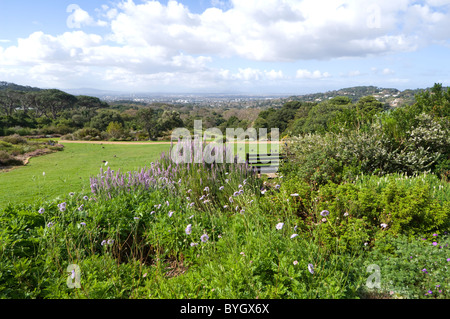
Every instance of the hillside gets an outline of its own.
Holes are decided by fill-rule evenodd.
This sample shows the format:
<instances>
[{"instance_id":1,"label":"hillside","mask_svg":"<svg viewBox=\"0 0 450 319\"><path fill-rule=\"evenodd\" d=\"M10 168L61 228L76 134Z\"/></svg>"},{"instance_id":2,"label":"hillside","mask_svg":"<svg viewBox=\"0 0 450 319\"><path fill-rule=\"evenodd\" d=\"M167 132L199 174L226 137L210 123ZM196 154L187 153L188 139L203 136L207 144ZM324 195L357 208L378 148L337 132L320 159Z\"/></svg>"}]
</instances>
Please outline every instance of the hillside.
<instances>
[{"instance_id":1,"label":"hillside","mask_svg":"<svg viewBox=\"0 0 450 319\"><path fill-rule=\"evenodd\" d=\"M381 88L373 86L356 86L358 87L353 87L321 93L317 93L290 97L290 100L316 102L320 102L339 96L346 96L352 99L353 102L357 102L362 97L371 95L375 97L378 101L389 104L392 107L397 107L406 104L413 104L415 101L415 95L425 89L406 90L402 91L394 88Z\"/></svg>"},{"instance_id":2,"label":"hillside","mask_svg":"<svg viewBox=\"0 0 450 319\"><path fill-rule=\"evenodd\" d=\"M42 90L42 89L34 87L18 85L18 84L11 83L3 81L0 81L0 91L3 90L11 89L11 90L27 92L32 91L38 91Z\"/></svg>"}]
</instances>

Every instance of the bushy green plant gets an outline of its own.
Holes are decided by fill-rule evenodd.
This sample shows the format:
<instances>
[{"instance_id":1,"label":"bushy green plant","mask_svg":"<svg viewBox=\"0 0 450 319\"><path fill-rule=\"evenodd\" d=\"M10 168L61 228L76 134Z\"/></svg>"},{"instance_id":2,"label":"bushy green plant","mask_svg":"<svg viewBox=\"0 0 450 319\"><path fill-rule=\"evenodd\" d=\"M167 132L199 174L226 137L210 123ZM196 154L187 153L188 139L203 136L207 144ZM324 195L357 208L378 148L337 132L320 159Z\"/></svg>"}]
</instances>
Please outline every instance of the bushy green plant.
<instances>
[{"instance_id":1,"label":"bushy green plant","mask_svg":"<svg viewBox=\"0 0 450 319\"><path fill-rule=\"evenodd\" d=\"M441 299L448 299L450 296L448 270L450 263L450 250L448 246L450 242L447 234L435 234L426 240L422 237L416 238L386 236L383 240L379 240L374 248L374 250L367 254L367 258L364 262L364 267L373 264L379 266L380 272L380 288L374 290L379 294L384 293L392 298L411 299L420 299L424 298ZM365 286L364 290L368 290Z\"/></svg>"}]
</instances>

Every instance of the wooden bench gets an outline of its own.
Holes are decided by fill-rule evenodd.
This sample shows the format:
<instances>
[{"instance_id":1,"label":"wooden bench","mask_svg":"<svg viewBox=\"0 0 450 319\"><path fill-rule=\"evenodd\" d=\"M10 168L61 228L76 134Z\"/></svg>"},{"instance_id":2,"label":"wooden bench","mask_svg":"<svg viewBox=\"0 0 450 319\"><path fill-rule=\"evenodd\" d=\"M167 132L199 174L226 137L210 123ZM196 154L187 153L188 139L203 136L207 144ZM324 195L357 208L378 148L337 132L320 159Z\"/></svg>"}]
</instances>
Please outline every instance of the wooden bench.
<instances>
[{"instance_id":1,"label":"wooden bench","mask_svg":"<svg viewBox=\"0 0 450 319\"><path fill-rule=\"evenodd\" d=\"M281 161L285 158L279 154L256 154L246 153L246 160L247 164L256 170L258 174L274 174L278 172L279 166Z\"/></svg>"}]
</instances>

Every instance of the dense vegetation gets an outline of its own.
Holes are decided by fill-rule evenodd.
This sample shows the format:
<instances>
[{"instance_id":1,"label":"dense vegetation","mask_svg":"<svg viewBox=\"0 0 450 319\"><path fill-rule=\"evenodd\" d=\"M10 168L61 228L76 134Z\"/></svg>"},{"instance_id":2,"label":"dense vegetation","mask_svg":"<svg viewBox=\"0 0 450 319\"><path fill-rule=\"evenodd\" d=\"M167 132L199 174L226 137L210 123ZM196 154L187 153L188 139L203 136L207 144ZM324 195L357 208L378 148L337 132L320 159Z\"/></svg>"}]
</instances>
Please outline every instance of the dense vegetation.
<instances>
[{"instance_id":1,"label":"dense vegetation","mask_svg":"<svg viewBox=\"0 0 450 319\"><path fill-rule=\"evenodd\" d=\"M52 200L10 205L0 212L0 297L9 298L335 298L450 298L448 270L450 263L449 232L450 224L450 93L437 84L430 90L418 94L414 104L390 110L370 96L355 103L345 97L338 97L321 103L289 102L279 109L262 110L254 122L254 127L279 127L285 136L282 151L287 157L276 179L259 178L247 164L175 164L167 153L152 163L144 162L140 170L125 172L106 169L90 179L91 192L73 192ZM75 263L81 272L80 289L72 289L79 273L67 267Z\"/></svg>"}]
</instances>

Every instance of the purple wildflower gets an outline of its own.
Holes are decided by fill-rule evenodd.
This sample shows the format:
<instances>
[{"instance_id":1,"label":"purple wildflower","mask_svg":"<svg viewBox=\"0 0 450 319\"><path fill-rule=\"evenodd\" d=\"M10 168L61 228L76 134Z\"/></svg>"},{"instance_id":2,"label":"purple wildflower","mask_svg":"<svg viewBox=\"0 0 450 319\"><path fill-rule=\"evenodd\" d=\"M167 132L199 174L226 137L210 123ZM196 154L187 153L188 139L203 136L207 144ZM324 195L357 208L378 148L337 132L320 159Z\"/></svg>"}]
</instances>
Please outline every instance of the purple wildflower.
<instances>
[{"instance_id":1,"label":"purple wildflower","mask_svg":"<svg viewBox=\"0 0 450 319\"><path fill-rule=\"evenodd\" d=\"M220 191L224 190L224 186L222 186L218 188L220 189L218 190L222 190Z\"/></svg>"},{"instance_id":2,"label":"purple wildflower","mask_svg":"<svg viewBox=\"0 0 450 319\"><path fill-rule=\"evenodd\" d=\"M104 246L107 242L108 241L104 240L101 242L101 246Z\"/></svg>"},{"instance_id":3,"label":"purple wildflower","mask_svg":"<svg viewBox=\"0 0 450 319\"><path fill-rule=\"evenodd\" d=\"M44 213L45 211L45 209L44 208L40 208L38 212L40 214Z\"/></svg>"},{"instance_id":4,"label":"purple wildflower","mask_svg":"<svg viewBox=\"0 0 450 319\"><path fill-rule=\"evenodd\" d=\"M86 223L85 222L81 222L80 225L82 226L86 226Z\"/></svg>"},{"instance_id":5,"label":"purple wildflower","mask_svg":"<svg viewBox=\"0 0 450 319\"><path fill-rule=\"evenodd\" d=\"M294 235L291 235L290 239L291 237L291 239L296 237L299 235L297 234L292 234Z\"/></svg>"},{"instance_id":6,"label":"purple wildflower","mask_svg":"<svg viewBox=\"0 0 450 319\"><path fill-rule=\"evenodd\" d=\"M205 234L201 236L201 241L203 242L207 242L209 240L209 236L206 234Z\"/></svg>"},{"instance_id":7,"label":"purple wildflower","mask_svg":"<svg viewBox=\"0 0 450 319\"><path fill-rule=\"evenodd\" d=\"M174 212L173 211L169 211L168 216L171 217L172 217L172 216Z\"/></svg>"},{"instance_id":8,"label":"purple wildflower","mask_svg":"<svg viewBox=\"0 0 450 319\"><path fill-rule=\"evenodd\" d=\"M284 224L285 223L279 223L276 225L276 229L279 230L281 230L283 228Z\"/></svg>"},{"instance_id":9,"label":"purple wildflower","mask_svg":"<svg viewBox=\"0 0 450 319\"><path fill-rule=\"evenodd\" d=\"M325 210L323 210L320 214L320 215L325 217L329 215L329 211Z\"/></svg>"},{"instance_id":10,"label":"purple wildflower","mask_svg":"<svg viewBox=\"0 0 450 319\"><path fill-rule=\"evenodd\" d=\"M188 236L189 235L192 233L192 225L190 224L186 227L185 232Z\"/></svg>"},{"instance_id":11,"label":"purple wildflower","mask_svg":"<svg viewBox=\"0 0 450 319\"><path fill-rule=\"evenodd\" d=\"M88 200L90 198L88 196L84 196L83 198L84 200Z\"/></svg>"},{"instance_id":12,"label":"purple wildflower","mask_svg":"<svg viewBox=\"0 0 450 319\"><path fill-rule=\"evenodd\" d=\"M64 202L62 203L61 203L57 205L60 211L63 212L66 210L66 203Z\"/></svg>"},{"instance_id":13,"label":"purple wildflower","mask_svg":"<svg viewBox=\"0 0 450 319\"><path fill-rule=\"evenodd\" d=\"M437 246L437 242L433 242L433 244L432 242L433 246Z\"/></svg>"},{"instance_id":14,"label":"purple wildflower","mask_svg":"<svg viewBox=\"0 0 450 319\"><path fill-rule=\"evenodd\" d=\"M50 228L55 224L53 222L49 222L47 225L48 228Z\"/></svg>"},{"instance_id":15,"label":"purple wildflower","mask_svg":"<svg viewBox=\"0 0 450 319\"><path fill-rule=\"evenodd\" d=\"M198 246L198 243L191 243L190 245L191 247Z\"/></svg>"}]
</instances>

